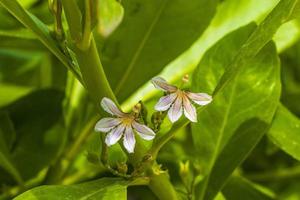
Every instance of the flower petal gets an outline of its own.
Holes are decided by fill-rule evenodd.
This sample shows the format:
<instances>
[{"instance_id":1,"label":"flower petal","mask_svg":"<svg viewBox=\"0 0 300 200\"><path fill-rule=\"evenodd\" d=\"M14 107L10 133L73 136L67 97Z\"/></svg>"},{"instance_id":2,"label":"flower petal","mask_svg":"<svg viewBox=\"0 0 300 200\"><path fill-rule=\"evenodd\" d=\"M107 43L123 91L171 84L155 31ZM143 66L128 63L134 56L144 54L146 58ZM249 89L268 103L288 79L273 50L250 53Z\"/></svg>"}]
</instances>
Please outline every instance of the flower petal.
<instances>
[{"instance_id":1,"label":"flower petal","mask_svg":"<svg viewBox=\"0 0 300 200\"><path fill-rule=\"evenodd\" d=\"M171 92L175 92L177 89L177 87L172 85L168 84L166 80L160 77L153 77L151 81L154 86L158 89L160 89L164 91Z\"/></svg>"},{"instance_id":2,"label":"flower petal","mask_svg":"<svg viewBox=\"0 0 300 200\"><path fill-rule=\"evenodd\" d=\"M181 117L182 113L182 97L178 95L177 98L171 107L168 112L168 116L171 122L173 123L175 122Z\"/></svg>"},{"instance_id":3,"label":"flower petal","mask_svg":"<svg viewBox=\"0 0 300 200\"><path fill-rule=\"evenodd\" d=\"M122 136L123 131L124 133L125 126L121 124L122 125L120 125L112 130L111 132L107 134L105 141L105 143L108 145L106 146L110 146L118 142Z\"/></svg>"},{"instance_id":4,"label":"flower petal","mask_svg":"<svg viewBox=\"0 0 300 200\"><path fill-rule=\"evenodd\" d=\"M183 99L184 114L189 120L193 122L197 122L197 114L196 109L191 103L187 96L184 96Z\"/></svg>"},{"instance_id":5,"label":"flower petal","mask_svg":"<svg viewBox=\"0 0 300 200\"><path fill-rule=\"evenodd\" d=\"M95 127L95 131L100 132L108 132L113 128L121 123L121 120L117 118L104 118L100 120L96 123Z\"/></svg>"},{"instance_id":6,"label":"flower petal","mask_svg":"<svg viewBox=\"0 0 300 200\"><path fill-rule=\"evenodd\" d=\"M212 97L209 95L205 93L198 93L186 92L187 96L192 100L199 105L205 105L209 104L212 100Z\"/></svg>"},{"instance_id":7,"label":"flower petal","mask_svg":"<svg viewBox=\"0 0 300 200\"><path fill-rule=\"evenodd\" d=\"M155 106L155 110L160 111L164 111L168 109L169 109L169 108L172 104L176 98L177 96L177 94L176 93L172 93L166 96L161 97Z\"/></svg>"},{"instance_id":8,"label":"flower petal","mask_svg":"<svg viewBox=\"0 0 300 200\"><path fill-rule=\"evenodd\" d=\"M123 144L126 149L129 153L133 153L134 151L135 146L135 142L136 142L134 134L132 129L131 126L127 126L125 130L125 134L123 140Z\"/></svg>"},{"instance_id":9,"label":"flower petal","mask_svg":"<svg viewBox=\"0 0 300 200\"><path fill-rule=\"evenodd\" d=\"M116 116L121 117L126 116L124 115L126 114L121 111L120 110L112 100L106 97L104 97L101 102L101 105L104 110L109 113Z\"/></svg>"},{"instance_id":10,"label":"flower petal","mask_svg":"<svg viewBox=\"0 0 300 200\"><path fill-rule=\"evenodd\" d=\"M136 130L140 137L146 140L152 140L155 136L155 135L154 131L145 125L140 124L134 121L132 124L133 128Z\"/></svg>"}]
</instances>

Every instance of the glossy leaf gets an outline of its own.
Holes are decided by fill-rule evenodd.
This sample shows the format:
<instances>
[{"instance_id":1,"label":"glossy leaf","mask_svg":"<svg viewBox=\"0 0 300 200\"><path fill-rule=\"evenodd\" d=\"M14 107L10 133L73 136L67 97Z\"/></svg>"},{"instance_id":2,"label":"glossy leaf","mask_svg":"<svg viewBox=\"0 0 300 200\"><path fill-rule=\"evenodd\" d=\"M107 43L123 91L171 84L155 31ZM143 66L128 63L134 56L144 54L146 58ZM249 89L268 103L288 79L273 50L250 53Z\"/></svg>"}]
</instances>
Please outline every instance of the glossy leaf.
<instances>
[{"instance_id":1,"label":"glossy leaf","mask_svg":"<svg viewBox=\"0 0 300 200\"><path fill-rule=\"evenodd\" d=\"M286 108L282 105L280 105L277 110L276 114L272 123L271 129L269 130L268 135L272 142L274 143L281 149L293 157L298 160L300 160L300 119L298 118L294 115Z\"/></svg>"},{"instance_id":2,"label":"glossy leaf","mask_svg":"<svg viewBox=\"0 0 300 200\"><path fill-rule=\"evenodd\" d=\"M132 1L127 0L122 1L125 11L124 20L118 28L104 43L102 53L105 70L108 75L110 73L109 80L121 102L141 85L163 69L167 64L179 55L185 50L198 38L208 25L214 14L217 3L216 0L207 1L203 0L192 0L188 1L182 0L175 0L171 1L167 0L148 0L141 2L137 0Z\"/></svg>"},{"instance_id":3,"label":"glossy leaf","mask_svg":"<svg viewBox=\"0 0 300 200\"><path fill-rule=\"evenodd\" d=\"M15 200L43 200L41 199L50 200L67 200L65 199L72 200L84 199L93 200L126 200L126 196L127 192L126 190L128 182L123 180L119 178L103 178L98 180L84 183L76 185L64 186L43 186L32 189L26 192L15 198Z\"/></svg>"},{"instance_id":4,"label":"glossy leaf","mask_svg":"<svg viewBox=\"0 0 300 200\"><path fill-rule=\"evenodd\" d=\"M244 200L274 200L277 198L272 193L264 188L249 181L248 180L241 177L231 177L223 189L222 192L227 199L234 200L240 200L241 196Z\"/></svg>"},{"instance_id":5,"label":"glossy leaf","mask_svg":"<svg viewBox=\"0 0 300 200\"><path fill-rule=\"evenodd\" d=\"M193 136L201 164L203 165L206 176L199 189L200 193L200 199L210 200L216 195L232 172L247 156L259 141L267 130L272 119L279 101L280 90L279 67L279 63L275 47L273 43L269 43L252 59L240 67L243 68L235 79L231 79L223 90L216 96L211 104L199 114L198 123L193 124ZM193 79L192 90L196 92L205 92L212 93L230 63L235 59L238 54L240 49L248 38L254 28L253 24L229 34L209 50L206 54L193 75ZM242 147L237 151L237 147Z\"/></svg>"}]
</instances>

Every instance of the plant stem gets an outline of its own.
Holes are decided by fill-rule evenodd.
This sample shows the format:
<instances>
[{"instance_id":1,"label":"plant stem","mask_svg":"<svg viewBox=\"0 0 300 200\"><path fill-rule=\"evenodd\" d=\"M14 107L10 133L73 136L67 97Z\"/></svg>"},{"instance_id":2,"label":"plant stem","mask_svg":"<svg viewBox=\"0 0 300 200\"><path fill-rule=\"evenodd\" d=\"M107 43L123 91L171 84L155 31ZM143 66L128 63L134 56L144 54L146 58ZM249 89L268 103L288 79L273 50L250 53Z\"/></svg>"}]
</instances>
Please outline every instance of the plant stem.
<instances>
[{"instance_id":1,"label":"plant stem","mask_svg":"<svg viewBox=\"0 0 300 200\"><path fill-rule=\"evenodd\" d=\"M81 71L83 80L86 88L93 100L98 106L101 116L105 116L106 115L102 110L99 103L103 97L107 97L112 99L113 101L118 102L109 84L106 76L103 69L97 49L95 41L92 34L88 48L78 48L75 39L75 44L73 49L76 55L77 60ZM177 195L174 188L171 183L166 173L153 173L150 178L149 188L162 200L177 200ZM135 153L128 156L130 163L134 166L143 161L143 158L146 152L145 147L141 143L137 141ZM72 12L73 5L63 4L65 8L65 12ZM71 21L73 16L69 16L69 18L67 17L68 22L71 32L71 27L77 21ZM155 165L150 167L157 167L156 161L152 163ZM73 2L75 0L64 0L65 2L69 1Z\"/></svg>"},{"instance_id":2,"label":"plant stem","mask_svg":"<svg viewBox=\"0 0 300 200\"><path fill-rule=\"evenodd\" d=\"M79 42L81 41L82 33L82 15L80 10L77 4L76 0L62 0L63 7L64 9L65 15L67 19L68 24L71 37L75 42Z\"/></svg>"},{"instance_id":3,"label":"plant stem","mask_svg":"<svg viewBox=\"0 0 300 200\"><path fill-rule=\"evenodd\" d=\"M78 45L78 46L81 50L85 50L89 48L91 40L91 28L92 30L91 23L91 7L90 2L89 0L85 0L85 17L83 33L81 42Z\"/></svg>"},{"instance_id":4,"label":"plant stem","mask_svg":"<svg viewBox=\"0 0 300 200\"><path fill-rule=\"evenodd\" d=\"M74 49L80 68L85 85L88 92L99 109L100 112L102 116L103 116L107 115L100 108L100 102L103 97L107 97L111 99L116 102L117 102L116 98L109 84L104 71L101 63L100 60L95 42L93 36L91 36L91 43L90 47L86 50L82 50L76 47Z\"/></svg>"},{"instance_id":5,"label":"plant stem","mask_svg":"<svg viewBox=\"0 0 300 200\"><path fill-rule=\"evenodd\" d=\"M162 173L160 174L154 175L150 177L150 180L149 187L157 197L161 200L177 200L178 198L177 194L174 188L169 179L168 175L166 173Z\"/></svg>"}]
</instances>

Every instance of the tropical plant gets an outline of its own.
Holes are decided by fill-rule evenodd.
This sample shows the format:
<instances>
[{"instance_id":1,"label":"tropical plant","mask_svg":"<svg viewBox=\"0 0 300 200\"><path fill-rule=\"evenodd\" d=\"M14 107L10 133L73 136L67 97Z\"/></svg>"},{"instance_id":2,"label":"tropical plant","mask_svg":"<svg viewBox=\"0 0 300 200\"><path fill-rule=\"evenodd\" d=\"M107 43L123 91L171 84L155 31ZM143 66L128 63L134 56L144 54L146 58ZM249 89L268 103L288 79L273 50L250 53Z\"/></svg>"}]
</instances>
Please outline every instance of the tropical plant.
<instances>
[{"instance_id":1,"label":"tropical plant","mask_svg":"<svg viewBox=\"0 0 300 200\"><path fill-rule=\"evenodd\" d=\"M300 0L143 0L0 0L0 192L0 199L33 200L121 199L202 200L269 200L273 199L294 200L300 199L300 49Z\"/></svg>"}]
</instances>

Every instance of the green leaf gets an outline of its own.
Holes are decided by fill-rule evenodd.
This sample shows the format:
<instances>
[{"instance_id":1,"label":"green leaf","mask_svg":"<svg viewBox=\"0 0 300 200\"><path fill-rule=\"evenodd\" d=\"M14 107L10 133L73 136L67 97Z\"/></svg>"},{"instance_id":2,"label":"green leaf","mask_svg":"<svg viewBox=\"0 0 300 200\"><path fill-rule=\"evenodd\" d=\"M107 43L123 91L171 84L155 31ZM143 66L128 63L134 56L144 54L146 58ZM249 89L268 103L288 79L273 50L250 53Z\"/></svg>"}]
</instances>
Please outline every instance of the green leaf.
<instances>
[{"instance_id":1,"label":"green leaf","mask_svg":"<svg viewBox=\"0 0 300 200\"><path fill-rule=\"evenodd\" d=\"M70 69L79 80L81 80L79 75L75 70L70 63L71 62L67 56L61 51L57 42L52 38L49 30L44 23L39 20L39 19L32 15L28 12L15 0L0 0L0 5L1 5L6 9L19 21L26 27L36 34L36 35L41 42L61 61L64 65Z\"/></svg>"},{"instance_id":2,"label":"green leaf","mask_svg":"<svg viewBox=\"0 0 300 200\"><path fill-rule=\"evenodd\" d=\"M249 181L248 180L241 177L231 177L226 184L223 189L222 192L227 199L232 200L240 200L242 196L244 200L270 200L275 199L274 195L264 188Z\"/></svg>"},{"instance_id":3,"label":"green leaf","mask_svg":"<svg viewBox=\"0 0 300 200\"><path fill-rule=\"evenodd\" d=\"M119 178L103 178L98 180L84 183L76 185L64 186L41 186L30 190L18 196L13 200L74 200L84 199L95 200L126 200L128 181L125 181Z\"/></svg>"},{"instance_id":4,"label":"green leaf","mask_svg":"<svg viewBox=\"0 0 300 200\"><path fill-rule=\"evenodd\" d=\"M30 31L27 29L19 29L15 30L0 30L0 36L4 36L8 37L24 39L36 39L35 35Z\"/></svg>"},{"instance_id":5,"label":"green leaf","mask_svg":"<svg viewBox=\"0 0 300 200\"><path fill-rule=\"evenodd\" d=\"M42 90L36 91L25 96L2 109L3 110L8 113L16 132L16 140L13 149L10 151L11 157L16 167L20 172L24 180L27 180L35 175L42 169L48 166L56 157L61 141L63 131L61 130L62 125L56 124L61 119L62 113L62 106L63 92L51 89Z\"/></svg>"},{"instance_id":6,"label":"green leaf","mask_svg":"<svg viewBox=\"0 0 300 200\"><path fill-rule=\"evenodd\" d=\"M200 162L204 168L205 178L199 189L201 197L200 199L210 200L216 195L232 172L248 155L268 129L279 101L280 91L279 62L274 43L269 43L252 59L240 66L243 70L239 71L238 76L230 80L225 88L216 96L211 104L199 114L198 123L193 124L193 136ZM193 78L192 91L212 93L224 73L239 53L240 49L248 38L254 28L253 24L233 32L225 37L208 51L194 73ZM236 147L243 147L237 151Z\"/></svg>"},{"instance_id":7,"label":"green leaf","mask_svg":"<svg viewBox=\"0 0 300 200\"><path fill-rule=\"evenodd\" d=\"M10 120L7 114L1 112L0 115L0 166L4 169L10 174L11 174L14 179L20 184L24 183L19 172L16 168L15 165L12 160L11 156L9 152L13 141L15 136L15 133Z\"/></svg>"},{"instance_id":8,"label":"green leaf","mask_svg":"<svg viewBox=\"0 0 300 200\"><path fill-rule=\"evenodd\" d=\"M31 91L32 91L32 88L28 87L13 85L1 83L0 88L0 107L1 107L10 103L27 94Z\"/></svg>"},{"instance_id":9,"label":"green leaf","mask_svg":"<svg viewBox=\"0 0 300 200\"><path fill-rule=\"evenodd\" d=\"M226 71L222 77L215 90L214 93L218 93L221 89L225 87L228 82L235 77L242 68L249 60L253 59L264 46L270 41L277 30L281 25L290 20L293 19L293 12L295 12L295 8L297 8L298 0L281 0L268 16L264 20L256 29L247 40L238 53L233 61L229 65Z\"/></svg>"},{"instance_id":10,"label":"green leaf","mask_svg":"<svg viewBox=\"0 0 300 200\"><path fill-rule=\"evenodd\" d=\"M296 159L300 161L300 119L298 118L289 111L285 106L281 105L278 108L270 129L268 133L268 135L272 142L274 143L281 149Z\"/></svg>"},{"instance_id":11,"label":"green leaf","mask_svg":"<svg viewBox=\"0 0 300 200\"><path fill-rule=\"evenodd\" d=\"M122 1L125 11L124 20L118 28L104 43L102 52L103 58L102 60L110 82L121 102L140 86L162 70L165 66L184 51L188 49L193 42L198 38L208 25L214 14L217 3L217 0L212 0L208 1L202 0L192 0L188 1L180 0L148 0L141 2L137 0L126 0Z\"/></svg>"},{"instance_id":12,"label":"green leaf","mask_svg":"<svg viewBox=\"0 0 300 200\"><path fill-rule=\"evenodd\" d=\"M99 18L98 31L102 36L107 37L118 27L122 20L124 15L124 10L121 4L116 0L103 0L99 2Z\"/></svg>"}]
</instances>

